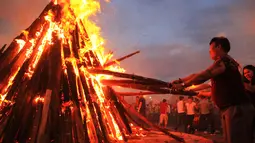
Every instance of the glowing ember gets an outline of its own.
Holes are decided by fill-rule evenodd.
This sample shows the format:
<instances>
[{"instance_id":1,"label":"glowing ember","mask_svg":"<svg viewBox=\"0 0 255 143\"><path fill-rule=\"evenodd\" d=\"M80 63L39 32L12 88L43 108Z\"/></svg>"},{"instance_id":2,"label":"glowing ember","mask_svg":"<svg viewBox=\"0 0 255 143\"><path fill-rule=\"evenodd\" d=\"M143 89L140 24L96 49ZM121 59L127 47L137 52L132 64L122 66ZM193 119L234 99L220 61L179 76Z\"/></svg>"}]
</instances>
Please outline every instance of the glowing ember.
<instances>
[{"instance_id":1,"label":"glowing ember","mask_svg":"<svg viewBox=\"0 0 255 143\"><path fill-rule=\"evenodd\" d=\"M37 97L33 100L37 103L39 102L43 103L44 102L44 98L42 97Z\"/></svg>"},{"instance_id":2,"label":"glowing ember","mask_svg":"<svg viewBox=\"0 0 255 143\"><path fill-rule=\"evenodd\" d=\"M20 39L16 39L16 41L19 45L20 48L19 48L18 52L20 52L20 51L24 46L26 42L25 41Z\"/></svg>"}]
</instances>

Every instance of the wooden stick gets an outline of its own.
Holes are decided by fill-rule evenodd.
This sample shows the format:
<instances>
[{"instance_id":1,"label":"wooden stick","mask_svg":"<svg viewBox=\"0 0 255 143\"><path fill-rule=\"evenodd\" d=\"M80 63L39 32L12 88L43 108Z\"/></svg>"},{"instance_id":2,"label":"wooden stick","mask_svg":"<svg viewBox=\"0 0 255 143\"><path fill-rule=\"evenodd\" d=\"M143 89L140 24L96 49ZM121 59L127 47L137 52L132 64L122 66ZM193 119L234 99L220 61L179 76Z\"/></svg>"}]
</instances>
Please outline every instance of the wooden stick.
<instances>
[{"instance_id":1,"label":"wooden stick","mask_svg":"<svg viewBox=\"0 0 255 143\"><path fill-rule=\"evenodd\" d=\"M141 52L139 51L135 51L137 52L134 52L130 54L115 60L107 63L103 65L105 66L103 67L108 67L112 65L117 64L117 63L126 59L130 57L139 53Z\"/></svg>"},{"instance_id":2,"label":"wooden stick","mask_svg":"<svg viewBox=\"0 0 255 143\"><path fill-rule=\"evenodd\" d=\"M106 85L113 86L119 86L123 87L136 89L141 90L145 90L161 94L178 94L190 96L194 96L199 94L191 90L189 91L181 91L171 90L171 84L168 83L157 79L149 78L137 75L115 72L107 70L96 69L92 69L87 71L91 72L89 73L97 74L101 74L112 75L117 77L133 79L133 80L110 80L103 80L103 81Z\"/></svg>"},{"instance_id":3,"label":"wooden stick","mask_svg":"<svg viewBox=\"0 0 255 143\"><path fill-rule=\"evenodd\" d=\"M139 84L151 86L164 88L168 88L168 85L166 84L158 84L158 82L153 82L149 80L148 81L148 82L140 80L120 80L108 79L106 80L101 80L102 85L103 84L110 85L115 85L130 84Z\"/></svg>"},{"instance_id":4,"label":"wooden stick","mask_svg":"<svg viewBox=\"0 0 255 143\"><path fill-rule=\"evenodd\" d=\"M116 109L118 112L117 113L119 116L120 117L115 119L118 120L116 119L120 120L121 119L128 133L131 134L132 132L131 127L130 127L127 119L125 115L124 114L124 108L122 104L118 101L117 96L115 92L111 87L107 86L104 91L106 98L111 101L111 102L114 106L112 107L116 107L113 109ZM121 128L122 132L124 132L123 129L122 130Z\"/></svg>"},{"instance_id":5,"label":"wooden stick","mask_svg":"<svg viewBox=\"0 0 255 143\"><path fill-rule=\"evenodd\" d=\"M48 117L50 116L52 119L50 123L53 125L57 124L58 110L58 106L60 101L56 101L60 98L58 98L58 94L60 89L60 82L62 65L61 60L61 42L58 38L55 32L53 36L55 44L50 48L49 59L49 79L45 97L44 99L44 103L43 107L42 114L41 122L39 128L37 142L45 142L45 140L49 135L46 130L48 126L47 126L49 122ZM50 104L52 107L52 109L50 109ZM54 130L53 126L51 129Z\"/></svg>"},{"instance_id":6,"label":"wooden stick","mask_svg":"<svg viewBox=\"0 0 255 143\"><path fill-rule=\"evenodd\" d=\"M135 84L129 83L119 83L119 84L116 82L112 83L102 83L109 86L120 86L126 88L130 88L139 90L143 90L148 91L159 94L175 94L179 95L194 96L198 94L198 93L191 90L186 90L188 91L182 90L173 90L169 88L163 88L159 86L149 85L139 84L133 83ZM137 95L132 95L135 96Z\"/></svg>"},{"instance_id":7,"label":"wooden stick","mask_svg":"<svg viewBox=\"0 0 255 143\"><path fill-rule=\"evenodd\" d=\"M150 83L161 85L165 85L163 86L168 87L170 86L171 88L171 84L168 83L157 79L149 78L133 74L129 74L117 72L107 70L97 69L92 69L88 70L90 73L95 74L102 74L111 75L117 77L123 78L127 78L140 81Z\"/></svg>"},{"instance_id":8,"label":"wooden stick","mask_svg":"<svg viewBox=\"0 0 255 143\"><path fill-rule=\"evenodd\" d=\"M23 33L22 33L18 36L14 38L12 42L8 46L0 58L1 63L0 65L0 69L5 66L9 64L17 55L18 54L18 50L19 46L17 44L16 39L20 39L25 40L28 44L30 39L35 38L36 34L36 32L38 32L41 27L42 24L46 22L45 21L44 16L48 14L48 11L53 9L53 8L57 6L56 4L55 6L53 2L50 2L45 8L39 16L25 31L29 32L28 33L28 35L26 35ZM25 48L24 46L23 50Z\"/></svg>"},{"instance_id":9,"label":"wooden stick","mask_svg":"<svg viewBox=\"0 0 255 143\"><path fill-rule=\"evenodd\" d=\"M4 44L0 50L0 57L2 53L3 55L3 52L5 48L7 45L8 44Z\"/></svg>"},{"instance_id":10,"label":"wooden stick","mask_svg":"<svg viewBox=\"0 0 255 143\"><path fill-rule=\"evenodd\" d=\"M117 92L115 93L121 96L133 96L146 95L158 94L159 93L151 92Z\"/></svg>"},{"instance_id":11,"label":"wooden stick","mask_svg":"<svg viewBox=\"0 0 255 143\"><path fill-rule=\"evenodd\" d=\"M147 120L149 119L147 119L141 115L129 104L124 100L122 99L118 96L118 98L121 102L126 108L126 109L130 109L125 111L127 112L125 113L129 114L131 113L143 121L147 124L154 128L155 129L156 129L162 132L171 137L180 142L185 142L184 139L178 136L172 134L167 130L160 127L156 125L155 125L149 121Z\"/></svg>"}]
</instances>

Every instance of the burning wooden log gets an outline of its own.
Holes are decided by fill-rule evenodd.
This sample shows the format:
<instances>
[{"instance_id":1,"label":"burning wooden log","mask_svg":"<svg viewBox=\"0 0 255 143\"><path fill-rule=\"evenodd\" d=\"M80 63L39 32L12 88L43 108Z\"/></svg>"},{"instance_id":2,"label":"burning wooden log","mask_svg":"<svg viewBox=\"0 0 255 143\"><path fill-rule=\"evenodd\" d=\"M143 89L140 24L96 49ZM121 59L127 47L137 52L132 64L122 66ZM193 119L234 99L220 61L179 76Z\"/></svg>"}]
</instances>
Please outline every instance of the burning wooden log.
<instances>
[{"instance_id":1,"label":"burning wooden log","mask_svg":"<svg viewBox=\"0 0 255 143\"><path fill-rule=\"evenodd\" d=\"M99 69L89 69L88 71L93 74L101 74L110 75L121 78L127 78L129 79L136 80L146 83L150 83L156 85L164 85L166 87L172 86L169 83L156 79L144 77L142 76L131 74L129 74L117 72L107 70Z\"/></svg>"},{"instance_id":2,"label":"burning wooden log","mask_svg":"<svg viewBox=\"0 0 255 143\"><path fill-rule=\"evenodd\" d=\"M44 17L47 15L50 10L53 10L57 8L55 7L59 7L58 5L54 5L53 1L52 3L51 1L45 8L39 16L27 29L14 39L5 51L0 58L1 63L0 65L0 69L11 63L11 62L16 56L19 52L21 47L17 44L17 40L21 40L27 43L29 43L29 39L30 40L36 37L36 33L39 31L40 31L41 26L45 21Z\"/></svg>"},{"instance_id":3,"label":"burning wooden log","mask_svg":"<svg viewBox=\"0 0 255 143\"><path fill-rule=\"evenodd\" d=\"M117 92L115 93L121 96L134 96L145 95L149 95L160 94L155 92L151 92L147 91L149 92L144 91L142 92Z\"/></svg>"},{"instance_id":4,"label":"burning wooden log","mask_svg":"<svg viewBox=\"0 0 255 143\"><path fill-rule=\"evenodd\" d=\"M167 82L164 86L164 84L159 84L156 82L151 82L149 79L148 81L144 80L135 80L137 79L129 80L120 80L108 79L106 80L101 80L101 83L107 85L114 86L129 85L135 84L136 86L137 84L140 85L138 84L144 85L157 87L162 88L168 88Z\"/></svg>"},{"instance_id":5,"label":"burning wooden log","mask_svg":"<svg viewBox=\"0 0 255 143\"><path fill-rule=\"evenodd\" d=\"M120 97L119 100L121 100L121 101L126 108L126 109L130 109L125 111L127 114L131 114L129 113L136 114L134 115L140 118L138 119L140 119L152 127L158 130L163 132L167 135L168 135L173 138L177 140L177 141L184 142L184 139L170 133L169 131L158 126L153 124L144 117L137 112L132 106L125 101L123 99L122 101Z\"/></svg>"},{"instance_id":6,"label":"burning wooden log","mask_svg":"<svg viewBox=\"0 0 255 143\"><path fill-rule=\"evenodd\" d=\"M38 142L45 142L45 138L47 139L51 138L46 136L50 134L47 134L46 131L46 124L50 124L48 122L48 116L52 115L51 116L53 119L51 124L54 125L56 125L57 124L56 119L59 115L58 114L60 102L59 98L57 98L59 94L60 86L61 69L62 63L58 61L61 61L61 47L61 41L57 39L57 35L53 35L54 40L55 44L54 47L50 48L51 49L49 55L49 81L47 85L48 85L44 99L44 104L42 112L42 116L37 139ZM50 113L50 105L52 101L54 103L53 107Z\"/></svg>"},{"instance_id":7,"label":"burning wooden log","mask_svg":"<svg viewBox=\"0 0 255 143\"><path fill-rule=\"evenodd\" d=\"M152 92L146 92L149 94L176 94L190 96L194 96L198 94L197 92L190 90L171 90L171 88L168 88L167 84L163 85L164 84L158 85L158 82L151 82L151 78L147 83L146 80L142 81L132 80L103 80L101 81L103 85L104 84L110 86L118 86L128 88L151 91ZM141 93L137 93L132 95L135 96L140 94L141 96ZM132 96L130 93L129 92L129 96ZM144 79L146 79L145 77Z\"/></svg>"},{"instance_id":8,"label":"burning wooden log","mask_svg":"<svg viewBox=\"0 0 255 143\"><path fill-rule=\"evenodd\" d=\"M178 94L190 96L194 96L198 94L198 93L191 90L186 91L172 90L171 89L171 84L157 79L149 78L137 75L131 74L122 73L106 70L96 69L92 69L88 71L91 73L103 74L110 75L121 78L126 78L131 79L133 80L102 80L102 83L109 86L119 86L127 88L131 88L141 90L145 90L150 91L155 93L164 94Z\"/></svg>"},{"instance_id":9,"label":"burning wooden log","mask_svg":"<svg viewBox=\"0 0 255 143\"><path fill-rule=\"evenodd\" d=\"M106 93L106 97L115 105L111 107L114 107L112 108L118 111L118 114L116 114L116 116L119 115L120 116L119 119L121 118L126 129L129 134L133 133L132 132L132 131L126 116L125 117L124 111L125 111L123 106L119 101L116 96L115 92L112 88L108 86L105 90L107 91L104 91L108 93ZM118 119L117 117L116 120ZM123 133L124 135L124 130Z\"/></svg>"},{"instance_id":10,"label":"burning wooden log","mask_svg":"<svg viewBox=\"0 0 255 143\"><path fill-rule=\"evenodd\" d=\"M105 66L103 67L109 67L110 66L118 63L134 55L140 53L140 51L136 51L136 52L130 54L115 60L107 63L103 65Z\"/></svg>"},{"instance_id":11,"label":"burning wooden log","mask_svg":"<svg viewBox=\"0 0 255 143\"><path fill-rule=\"evenodd\" d=\"M1 59L1 54L2 56L4 49L5 51L5 47L8 45L6 44L4 44L0 50L0 57Z\"/></svg>"}]
</instances>

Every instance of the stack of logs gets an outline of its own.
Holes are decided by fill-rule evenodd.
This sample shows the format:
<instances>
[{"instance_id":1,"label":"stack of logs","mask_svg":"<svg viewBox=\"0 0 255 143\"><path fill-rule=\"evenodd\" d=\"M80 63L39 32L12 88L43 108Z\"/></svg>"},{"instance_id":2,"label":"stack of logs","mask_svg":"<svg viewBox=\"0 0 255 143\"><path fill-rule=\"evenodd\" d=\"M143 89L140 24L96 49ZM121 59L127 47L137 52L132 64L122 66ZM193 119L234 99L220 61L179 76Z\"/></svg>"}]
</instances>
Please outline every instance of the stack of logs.
<instances>
[{"instance_id":1,"label":"stack of logs","mask_svg":"<svg viewBox=\"0 0 255 143\"><path fill-rule=\"evenodd\" d=\"M106 120L104 116L108 112L112 115L119 128L124 141L128 139L128 134L133 134L129 123L133 123L142 127L147 130L153 129L161 131L181 142L185 141L181 138L171 134L169 131L151 123L146 118L142 116L129 104L120 96L134 96L140 94L172 94L197 95L192 91L173 91L169 83L160 80L134 75L106 70L104 69L138 53L138 51L113 61L108 61L102 66L96 54L93 50L87 50L84 55L79 54L79 50L87 46L90 40L82 21L77 21L75 25L75 29L70 32L72 38L68 39L62 39L58 37L56 32L52 32L53 40L53 44L46 43L42 54L32 73L30 67L35 63L35 59L46 33L49 28L49 22L44 19L50 10L54 13L54 22L61 22L62 12L62 7L51 2L46 7L38 18L26 30L28 34L23 33L16 37L6 50L4 51L6 45L1 49L0 62L0 95L4 98L1 102L0 133L0 138L1 142L60 142L64 143L85 142L110 142L114 141L110 135L109 125L113 125L112 121ZM119 79L103 80L100 82L105 85L102 89L106 101L103 103L99 102L98 96L94 84L100 84L84 73L84 69L90 74L96 75L101 74L110 75ZM146 92L131 93L117 92L113 90L112 86L118 86L135 89ZM23 48L19 51L19 46L15 40L21 39L26 42ZM102 111L103 107L100 105L109 106L109 110ZM32 52L28 58L26 54L32 46ZM35 44L34 46L28 41L35 38ZM70 57L75 59L80 62L73 62L68 60ZM68 40L71 45L63 44L63 40ZM41 34L36 38L36 34L42 27ZM61 58L61 52L63 52L65 61ZM76 71L80 74L77 79ZM39 98L45 100L35 100ZM73 16L74 20L77 17Z\"/></svg>"}]
</instances>

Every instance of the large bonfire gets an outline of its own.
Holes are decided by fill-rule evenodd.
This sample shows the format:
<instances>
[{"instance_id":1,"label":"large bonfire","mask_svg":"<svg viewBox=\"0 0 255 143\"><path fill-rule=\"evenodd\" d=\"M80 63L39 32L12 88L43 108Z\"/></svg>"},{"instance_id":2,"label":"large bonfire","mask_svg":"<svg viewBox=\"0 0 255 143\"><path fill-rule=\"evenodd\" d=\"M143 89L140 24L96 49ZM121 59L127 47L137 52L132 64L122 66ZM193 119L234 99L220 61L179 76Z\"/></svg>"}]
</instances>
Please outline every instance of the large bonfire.
<instances>
[{"instance_id":1,"label":"large bonfire","mask_svg":"<svg viewBox=\"0 0 255 143\"><path fill-rule=\"evenodd\" d=\"M89 17L97 12L100 8L98 0L81 0L59 1L56 0L49 3L37 19L31 25L18 36L13 41L3 53L0 53L0 105L1 109L0 124L0 140L5 143L18 142L61 142L65 143L88 142L125 142L134 130L132 125L140 125L144 123L143 128L150 127L159 130L180 141L184 141L183 140L156 126L147 121L144 117L140 116L129 104L122 100L121 95L115 92L111 86L118 86L127 87L150 91L143 94L170 93L169 85L163 81L132 75L121 73L125 71L118 65L118 61L122 60L134 54L132 54L118 60L111 60L112 54L105 54L103 46L104 40L99 34L100 28L90 21ZM121 78L125 78L130 80L113 80L113 76ZM135 93L124 93L128 95ZM134 114L137 118L133 118Z\"/></svg>"}]
</instances>

